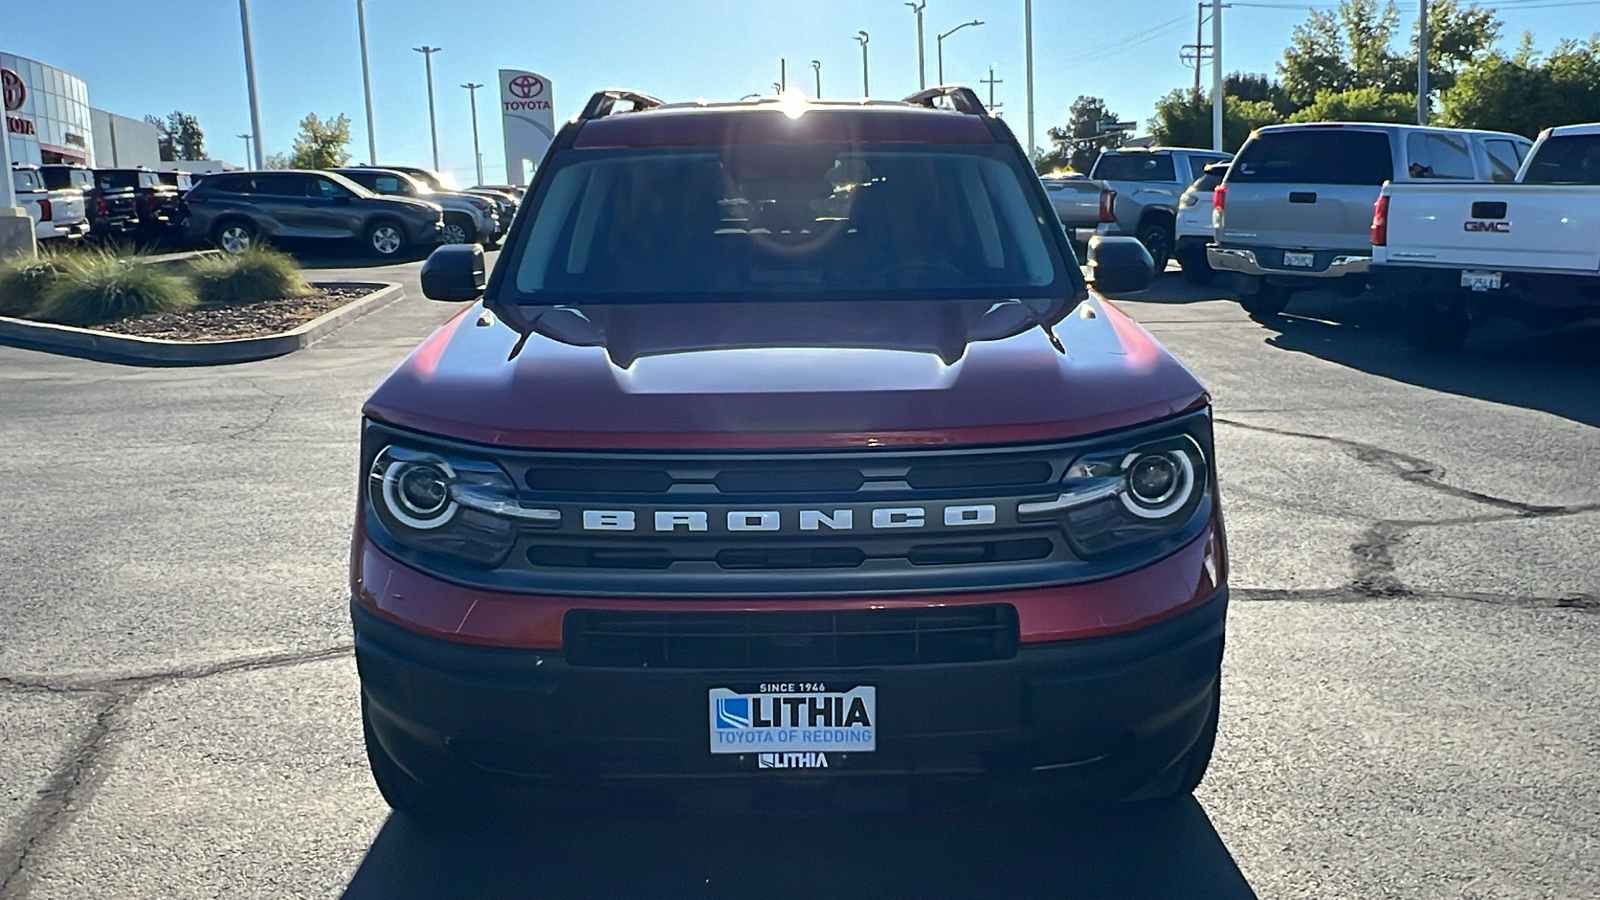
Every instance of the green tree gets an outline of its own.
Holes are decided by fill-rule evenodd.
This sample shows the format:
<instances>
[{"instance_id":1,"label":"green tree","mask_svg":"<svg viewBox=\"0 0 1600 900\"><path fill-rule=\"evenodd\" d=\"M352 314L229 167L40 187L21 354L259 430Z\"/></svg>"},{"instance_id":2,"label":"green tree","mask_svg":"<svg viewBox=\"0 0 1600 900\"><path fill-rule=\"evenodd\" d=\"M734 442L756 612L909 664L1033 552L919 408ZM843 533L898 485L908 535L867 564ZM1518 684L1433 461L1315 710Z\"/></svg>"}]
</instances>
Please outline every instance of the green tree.
<instances>
[{"instance_id":1,"label":"green tree","mask_svg":"<svg viewBox=\"0 0 1600 900\"><path fill-rule=\"evenodd\" d=\"M1532 51L1531 36L1524 36L1521 48L1515 54L1493 53L1462 73L1454 85L1441 98L1440 123L1454 126L1509 131L1533 137L1545 127L1600 120L1600 42L1563 42L1542 58Z\"/></svg>"},{"instance_id":2,"label":"green tree","mask_svg":"<svg viewBox=\"0 0 1600 900\"><path fill-rule=\"evenodd\" d=\"M325 169L343 166L351 160L351 154L345 149L351 141L350 119L344 114L323 122L314 112L306 116L300 124L300 133L295 140L289 160L289 168L306 169Z\"/></svg>"},{"instance_id":3,"label":"green tree","mask_svg":"<svg viewBox=\"0 0 1600 900\"><path fill-rule=\"evenodd\" d=\"M1290 116L1290 122L1310 122L1325 121L1411 123L1416 121L1416 95L1386 92L1377 87L1361 87L1340 92L1324 91L1318 94L1314 102Z\"/></svg>"},{"instance_id":4,"label":"green tree","mask_svg":"<svg viewBox=\"0 0 1600 900\"><path fill-rule=\"evenodd\" d=\"M176 109L164 119L148 115L143 120L157 129L159 157L164 161L206 160L203 131L196 117Z\"/></svg>"},{"instance_id":5,"label":"green tree","mask_svg":"<svg viewBox=\"0 0 1600 900\"><path fill-rule=\"evenodd\" d=\"M1161 145L1208 148L1212 146L1213 116L1210 93L1189 88L1173 91L1157 102L1155 116L1149 123L1150 133ZM1256 128L1282 121L1282 117L1269 100L1245 100L1225 92L1223 108L1223 144L1226 151L1235 152Z\"/></svg>"},{"instance_id":6,"label":"green tree","mask_svg":"<svg viewBox=\"0 0 1600 900\"><path fill-rule=\"evenodd\" d=\"M1401 36L1399 11L1392 1L1380 7L1377 0L1343 0L1336 11L1312 11L1306 22L1296 28L1278 69L1286 95L1296 107L1310 106L1323 91L1338 94L1358 88L1375 88L1386 94L1415 93L1417 70L1415 28L1411 29L1401 47L1395 41ZM1486 54L1498 39L1502 25L1491 10L1472 4L1462 9L1454 0L1431 0L1429 7L1429 58L1430 90L1449 90L1463 71Z\"/></svg>"},{"instance_id":7,"label":"green tree","mask_svg":"<svg viewBox=\"0 0 1600 900\"><path fill-rule=\"evenodd\" d=\"M1078 172L1088 173L1104 150L1121 146L1127 136L1121 131L1103 132L1100 126L1118 121L1116 114L1107 109L1103 98L1079 96L1069 108L1069 121L1066 127L1049 128L1048 136L1054 147L1039 159L1037 164L1038 172L1045 173L1069 167Z\"/></svg>"}]
</instances>

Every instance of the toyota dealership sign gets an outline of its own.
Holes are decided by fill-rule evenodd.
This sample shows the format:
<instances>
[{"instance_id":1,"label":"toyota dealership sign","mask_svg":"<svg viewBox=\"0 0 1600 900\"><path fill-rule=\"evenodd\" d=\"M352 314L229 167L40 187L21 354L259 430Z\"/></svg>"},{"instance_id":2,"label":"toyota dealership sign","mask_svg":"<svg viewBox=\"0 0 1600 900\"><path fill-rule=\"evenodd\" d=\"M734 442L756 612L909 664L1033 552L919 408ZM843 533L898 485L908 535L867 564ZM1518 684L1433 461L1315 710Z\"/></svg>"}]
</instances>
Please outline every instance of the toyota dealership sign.
<instances>
[{"instance_id":1,"label":"toyota dealership sign","mask_svg":"<svg viewBox=\"0 0 1600 900\"><path fill-rule=\"evenodd\" d=\"M554 117L551 82L548 78L531 72L519 70L499 70L507 178L510 184L525 185L529 174L542 159L554 137Z\"/></svg>"}]
</instances>

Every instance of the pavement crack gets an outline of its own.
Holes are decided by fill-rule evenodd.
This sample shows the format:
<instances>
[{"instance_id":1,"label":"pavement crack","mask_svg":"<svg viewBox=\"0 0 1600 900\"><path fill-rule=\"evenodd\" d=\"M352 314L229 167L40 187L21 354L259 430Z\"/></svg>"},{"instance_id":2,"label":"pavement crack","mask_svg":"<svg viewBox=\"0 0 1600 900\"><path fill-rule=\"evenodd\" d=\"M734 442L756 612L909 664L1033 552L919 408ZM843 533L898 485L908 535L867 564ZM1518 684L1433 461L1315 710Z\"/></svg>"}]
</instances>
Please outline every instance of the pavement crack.
<instances>
[{"instance_id":1,"label":"pavement crack","mask_svg":"<svg viewBox=\"0 0 1600 900\"><path fill-rule=\"evenodd\" d=\"M227 434L226 438L235 439L247 437L264 428L272 422L279 409L285 400L287 395L275 393L267 390L254 380L247 381L247 385L271 399L271 403L266 412L259 421Z\"/></svg>"},{"instance_id":2,"label":"pavement crack","mask_svg":"<svg viewBox=\"0 0 1600 900\"><path fill-rule=\"evenodd\" d=\"M158 683L203 679L218 675L291 666L349 656L353 651L353 643L345 642L336 645L314 649L252 656L189 666L183 666L140 674L103 677L72 677L60 678L17 676L0 676L0 689L36 692L79 693L120 693Z\"/></svg>"},{"instance_id":3,"label":"pavement crack","mask_svg":"<svg viewBox=\"0 0 1600 900\"><path fill-rule=\"evenodd\" d=\"M1593 509L1594 505L1580 506L1553 506L1525 503L1445 483L1445 467L1417 457L1369 444L1332 436L1252 424L1224 418L1216 418L1217 423L1250 431L1324 442L1340 447L1360 462L1390 473L1405 481L1463 500L1507 510L1525 518L1558 515L1568 515Z\"/></svg>"},{"instance_id":4,"label":"pavement crack","mask_svg":"<svg viewBox=\"0 0 1600 900\"><path fill-rule=\"evenodd\" d=\"M1572 609L1587 612L1600 612L1600 596L1582 592L1551 596L1545 596L1480 592L1406 590L1403 595L1385 595L1361 590L1353 586L1333 589L1269 589L1237 588L1230 590L1230 600L1246 603L1267 603L1278 602L1352 604L1389 600L1405 600L1431 602L1468 602L1489 604L1513 608L1538 609Z\"/></svg>"},{"instance_id":5,"label":"pavement crack","mask_svg":"<svg viewBox=\"0 0 1600 900\"><path fill-rule=\"evenodd\" d=\"M96 712L93 722L74 747L68 760L56 770L45 789L39 792L22 815L15 837L0 843L0 898L20 897L24 892L23 877L30 857L44 840L56 829L64 816L96 783L95 765L111 739L116 718L134 693L130 691L108 697Z\"/></svg>"},{"instance_id":6,"label":"pavement crack","mask_svg":"<svg viewBox=\"0 0 1600 900\"><path fill-rule=\"evenodd\" d=\"M1411 596L1412 592L1399 581L1391 550L1403 538L1409 529L1403 523L1380 521L1371 526L1351 548L1354 569L1351 586L1356 593L1373 598L1394 598Z\"/></svg>"}]
</instances>

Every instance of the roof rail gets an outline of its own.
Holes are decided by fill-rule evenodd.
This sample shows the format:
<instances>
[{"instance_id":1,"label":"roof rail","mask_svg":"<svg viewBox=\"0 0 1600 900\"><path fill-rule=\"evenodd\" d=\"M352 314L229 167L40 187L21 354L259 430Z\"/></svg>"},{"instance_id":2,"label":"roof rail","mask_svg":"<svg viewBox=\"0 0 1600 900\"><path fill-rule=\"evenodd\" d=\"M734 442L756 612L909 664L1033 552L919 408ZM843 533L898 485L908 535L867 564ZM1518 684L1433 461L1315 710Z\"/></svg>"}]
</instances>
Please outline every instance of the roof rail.
<instances>
[{"instance_id":1,"label":"roof rail","mask_svg":"<svg viewBox=\"0 0 1600 900\"><path fill-rule=\"evenodd\" d=\"M955 110L964 114L981 115L988 114L980 99L972 89L961 85L942 85L926 89L906 97L904 102L923 106L929 108L938 108L936 101L940 98L947 98Z\"/></svg>"},{"instance_id":2,"label":"roof rail","mask_svg":"<svg viewBox=\"0 0 1600 900\"><path fill-rule=\"evenodd\" d=\"M593 94L578 117L579 121L584 121L602 118L611 115L617 102L626 101L633 104L633 111L638 111L661 107L664 102L654 97L633 91L618 89L598 91Z\"/></svg>"}]
</instances>

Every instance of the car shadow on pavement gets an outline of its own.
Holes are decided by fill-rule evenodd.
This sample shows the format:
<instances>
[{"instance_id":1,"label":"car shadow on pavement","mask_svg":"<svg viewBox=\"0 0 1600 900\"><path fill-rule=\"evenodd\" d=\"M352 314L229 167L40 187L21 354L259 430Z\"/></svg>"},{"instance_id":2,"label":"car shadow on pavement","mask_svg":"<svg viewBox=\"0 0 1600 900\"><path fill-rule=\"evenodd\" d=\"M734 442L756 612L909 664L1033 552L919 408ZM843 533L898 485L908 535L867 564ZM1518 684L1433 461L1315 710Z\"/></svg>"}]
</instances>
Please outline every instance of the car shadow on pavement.
<instances>
[{"instance_id":1,"label":"car shadow on pavement","mask_svg":"<svg viewBox=\"0 0 1600 900\"><path fill-rule=\"evenodd\" d=\"M1481 324L1459 352L1444 354L1416 351L1395 331L1389 311L1372 297L1344 298L1333 295L1298 294L1284 315L1258 317L1257 322L1276 333L1266 344L1283 350L1304 353L1361 371L1437 391L1546 412L1590 426L1600 426L1600 328L1600 322L1583 323L1552 331L1537 331L1507 320L1494 320Z\"/></svg>"},{"instance_id":2,"label":"car shadow on pavement","mask_svg":"<svg viewBox=\"0 0 1600 900\"><path fill-rule=\"evenodd\" d=\"M1024 812L763 820L638 816L469 830L429 827L398 813L390 816L346 889L345 900L543 897L776 898L1059 898L1140 898L1228 900L1256 897L1197 801L1187 797L1166 803Z\"/></svg>"}]
</instances>

